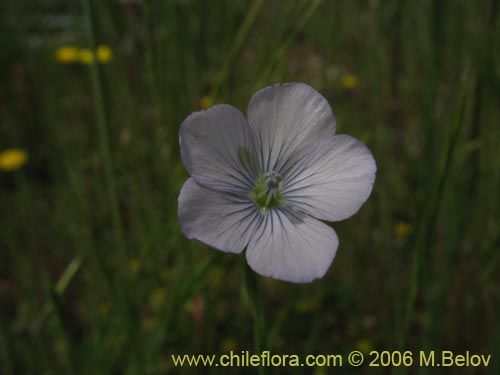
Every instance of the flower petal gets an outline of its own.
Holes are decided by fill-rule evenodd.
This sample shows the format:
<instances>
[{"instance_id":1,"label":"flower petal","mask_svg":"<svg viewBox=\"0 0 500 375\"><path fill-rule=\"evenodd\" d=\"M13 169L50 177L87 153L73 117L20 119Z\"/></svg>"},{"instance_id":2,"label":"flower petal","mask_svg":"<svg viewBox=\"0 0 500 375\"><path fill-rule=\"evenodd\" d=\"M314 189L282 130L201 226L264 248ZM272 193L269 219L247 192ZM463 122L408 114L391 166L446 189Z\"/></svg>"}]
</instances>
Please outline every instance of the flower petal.
<instances>
[{"instance_id":1,"label":"flower petal","mask_svg":"<svg viewBox=\"0 0 500 375\"><path fill-rule=\"evenodd\" d=\"M253 183L255 175L256 159L251 131L245 118L239 110L229 105L222 104L212 107L205 111L195 112L186 118L181 126L180 135L181 155L185 166L189 173L200 185L218 190L242 194L247 194Z\"/></svg>"},{"instance_id":2,"label":"flower petal","mask_svg":"<svg viewBox=\"0 0 500 375\"><path fill-rule=\"evenodd\" d=\"M179 197L179 204L178 211L181 230L188 239L196 239L222 251L236 253L241 252L247 245L260 219L255 204L249 200L230 194L206 188L199 185L193 178L189 178L182 187Z\"/></svg>"},{"instance_id":3,"label":"flower petal","mask_svg":"<svg viewBox=\"0 0 500 375\"><path fill-rule=\"evenodd\" d=\"M338 245L338 238L334 230L325 224L304 214L285 209L273 210L264 216L260 226L256 231L249 244L246 253L247 260L251 268L261 275L292 282L305 283L324 276L334 258Z\"/></svg>"},{"instance_id":4,"label":"flower petal","mask_svg":"<svg viewBox=\"0 0 500 375\"><path fill-rule=\"evenodd\" d=\"M307 153L321 138L334 134L336 125L331 107L325 98L310 86L302 83L288 83L270 86L259 91L252 96L247 110L248 120L256 135L259 151L260 167L262 172L276 171L281 173L283 168L292 165Z\"/></svg>"},{"instance_id":5,"label":"flower petal","mask_svg":"<svg viewBox=\"0 0 500 375\"><path fill-rule=\"evenodd\" d=\"M292 168L284 178L285 189L284 194L287 201L295 207L318 219L332 221L337 221L345 219L355 214L370 195L374 182L377 168L372 153L363 143L348 135L338 135L322 140L315 149Z\"/></svg>"}]
</instances>

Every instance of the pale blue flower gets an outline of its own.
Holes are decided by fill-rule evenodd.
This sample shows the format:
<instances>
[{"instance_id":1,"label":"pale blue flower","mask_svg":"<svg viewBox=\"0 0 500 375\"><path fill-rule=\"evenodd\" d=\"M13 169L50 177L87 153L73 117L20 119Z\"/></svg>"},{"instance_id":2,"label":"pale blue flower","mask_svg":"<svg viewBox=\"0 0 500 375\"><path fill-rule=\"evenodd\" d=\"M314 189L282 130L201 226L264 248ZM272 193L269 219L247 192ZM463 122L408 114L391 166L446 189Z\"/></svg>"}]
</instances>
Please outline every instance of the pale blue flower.
<instances>
[{"instance_id":1,"label":"pale blue flower","mask_svg":"<svg viewBox=\"0 0 500 375\"><path fill-rule=\"evenodd\" d=\"M371 193L375 178L376 166L373 156L365 145L348 135L335 135L336 123L330 106L324 97L308 85L300 83L287 83L268 87L257 92L251 99L247 110L248 120L234 107L224 104L191 114L181 125L180 140L182 159L191 176L182 187L179 198L179 218L182 232L190 239L196 239L224 252L241 253L246 247L246 258L251 268L262 275L287 281L303 283L322 277L328 269L336 253L338 241L335 231L319 220L336 221L345 219L356 213Z\"/></svg>"}]
</instances>

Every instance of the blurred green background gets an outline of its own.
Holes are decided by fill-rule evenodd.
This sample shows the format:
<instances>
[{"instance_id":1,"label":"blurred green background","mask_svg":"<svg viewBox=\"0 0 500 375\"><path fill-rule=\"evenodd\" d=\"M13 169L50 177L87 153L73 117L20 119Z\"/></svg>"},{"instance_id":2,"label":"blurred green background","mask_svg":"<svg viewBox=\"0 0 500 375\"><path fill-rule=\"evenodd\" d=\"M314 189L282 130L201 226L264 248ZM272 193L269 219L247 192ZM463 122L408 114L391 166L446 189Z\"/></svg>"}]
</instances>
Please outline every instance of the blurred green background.
<instances>
[{"instance_id":1,"label":"blurred green background","mask_svg":"<svg viewBox=\"0 0 500 375\"><path fill-rule=\"evenodd\" d=\"M204 373L211 369L173 368L171 353L215 353L262 349L291 354L347 353L351 350L450 350L494 355L488 369L461 369L465 372L500 374L500 143L500 44L497 0L422 0L252 1L234 0L120 1L4 0L0 6L0 374L111 374ZM365 142L375 155L379 170L372 195L356 216L332 225L340 239L339 251L326 277L310 284L297 285L259 277L251 291L243 281L244 255L226 255L182 236L177 219L177 195L187 176L179 154L178 129L189 113L223 101L245 110L252 93L272 83L302 80L320 91L333 106L339 133L348 133ZM439 368L360 368L349 372L437 373ZM256 297L262 302L266 338L258 337L263 326L254 317ZM306 372L327 373L332 369L316 368Z\"/></svg>"}]
</instances>

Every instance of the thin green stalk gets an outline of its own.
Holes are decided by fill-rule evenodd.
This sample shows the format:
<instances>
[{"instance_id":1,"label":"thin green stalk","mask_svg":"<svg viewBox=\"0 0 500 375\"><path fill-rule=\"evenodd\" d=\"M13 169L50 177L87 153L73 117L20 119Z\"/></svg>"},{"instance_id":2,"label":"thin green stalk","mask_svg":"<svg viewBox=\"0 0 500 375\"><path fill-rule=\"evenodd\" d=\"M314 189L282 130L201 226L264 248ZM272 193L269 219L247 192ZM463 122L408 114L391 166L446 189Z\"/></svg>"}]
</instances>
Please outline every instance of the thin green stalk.
<instances>
[{"instance_id":1,"label":"thin green stalk","mask_svg":"<svg viewBox=\"0 0 500 375\"><path fill-rule=\"evenodd\" d=\"M466 71L461 87L461 92L459 93L457 107L449 125L445 143L442 150L440 167L432 190L426 205L422 210L422 215L419 222L419 226L413 252L414 257L411 284L406 309L406 316L404 317L403 328L399 338L399 344L400 348L404 348L408 332L413 319L416 302L422 287L422 283L428 267L426 255L430 253L429 251L436 221L442 198L446 185L458 137L463 121L465 111L468 103L469 83L468 71Z\"/></svg>"},{"instance_id":2,"label":"thin green stalk","mask_svg":"<svg viewBox=\"0 0 500 375\"><path fill-rule=\"evenodd\" d=\"M434 348L442 337L443 329L441 319L431 319L446 310L447 297L452 286L454 272L459 255L458 248L466 232L466 227L475 203L480 173L480 154L484 152L480 146L471 151L467 163L463 165L461 174L466 182L459 193L457 201L453 225L450 221L445 267L441 271L443 276L440 284L436 286L436 291L428 313L428 321L432 323L425 333L423 349L428 348ZM487 87L485 83L492 74L491 67L494 45L492 36L494 31L495 20L498 16L495 9L498 5L498 0L491 0L488 6L490 13L483 32L485 37L476 47L475 78L471 98L471 112L469 118L469 127L468 142L475 142L480 139L484 130L485 98L489 97L486 93ZM487 242L483 246L477 244L478 248L488 249ZM488 281L484 281L483 285L487 285ZM484 271L483 278L488 274Z\"/></svg>"},{"instance_id":3,"label":"thin green stalk","mask_svg":"<svg viewBox=\"0 0 500 375\"><path fill-rule=\"evenodd\" d=\"M4 326L3 322L0 322L0 370L2 374L9 375L14 373L12 360L13 356L12 355L11 342L8 338L8 334L7 330Z\"/></svg>"},{"instance_id":4,"label":"thin green stalk","mask_svg":"<svg viewBox=\"0 0 500 375\"><path fill-rule=\"evenodd\" d=\"M221 87L226 80L234 60L241 50L244 44L260 10L265 1L261 0L254 0L250 7L242 24L237 33L232 46L221 70L217 78L217 80L210 95L213 100L217 100Z\"/></svg>"},{"instance_id":5,"label":"thin green stalk","mask_svg":"<svg viewBox=\"0 0 500 375\"><path fill-rule=\"evenodd\" d=\"M107 112L104 99L102 79L100 69L95 57L90 65L90 69L92 89L95 101L97 122L101 155L104 163L107 196L108 198L112 227L118 254L121 258L121 264L128 264L126 245L122 220L121 219L113 161L110 148L109 133L109 126ZM130 354L127 359L129 365L133 367L142 367L142 353L134 345L138 340L137 326L132 313L129 303L130 299L129 295L130 277L128 273L124 267L119 267L117 271L120 283L125 285L118 290L115 286L115 280L111 277L110 282L116 294L122 296L118 300L124 323L128 345L127 349ZM93 17L92 0L82 0L84 11L88 24L90 48L95 52L97 45L96 36L96 25ZM101 254L96 251L97 259L101 263ZM103 271L104 275L109 273Z\"/></svg>"},{"instance_id":6,"label":"thin green stalk","mask_svg":"<svg viewBox=\"0 0 500 375\"><path fill-rule=\"evenodd\" d=\"M259 289L257 280L254 272L250 270L243 256L240 258L240 267L244 297L245 297L251 310L254 321L253 331L254 335L255 348L257 353L261 353L266 350L269 350L267 339L266 324L263 302L262 293ZM262 366L259 369L259 373L263 374L267 373L267 368Z\"/></svg>"},{"instance_id":7,"label":"thin green stalk","mask_svg":"<svg viewBox=\"0 0 500 375\"><path fill-rule=\"evenodd\" d=\"M74 278L81 267L83 260L81 256L76 256L69 264L64 271L56 283L53 289L53 293L59 298L63 295L67 288L69 284ZM49 317L53 310L54 304L47 300L33 325L31 328L31 332L35 334L39 332Z\"/></svg>"},{"instance_id":8,"label":"thin green stalk","mask_svg":"<svg viewBox=\"0 0 500 375\"><path fill-rule=\"evenodd\" d=\"M178 274L172 276L172 282L168 283L167 292L169 302L164 305L157 315L160 322L160 326L154 334L150 337L147 353L150 363L158 355L168 337L174 323L174 320L178 313L178 309L189 297L198 292L206 276L208 271L213 265L217 258L214 256L208 256L198 262L194 268L190 270L189 275L186 279L185 273L186 265L178 265L177 270ZM182 278L182 283L177 282Z\"/></svg>"},{"instance_id":9,"label":"thin green stalk","mask_svg":"<svg viewBox=\"0 0 500 375\"><path fill-rule=\"evenodd\" d=\"M51 310L55 312L54 317L55 317L56 327L55 331L62 344L62 354L61 358L65 368L65 372L71 374L77 374L78 361L77 358L76 346L73 345L68 325L65 320L65 315L60 297L58 294L56 286L52 284L49 275L45 271L44 276L44 283L45 283L50 295Z\"/></svg>"},{"instance_id":10,"label":"thin green stalk","mask_svg":"<svg viewBox=\"0 0 500 375\"><path fill-rule=\"evenodd\" d=\"M162 124L162 109L159 92L158 83L158 78L156 72L156 68L157 64L155 64L154 48L153 27L151 13L151 0L143 0L142 5L144 12L144 16L146 24L145 53L147 78L153 105L153 111L156 124L159 130Z\"/></svg>"},{"instance_id":11,"label":"thin green stalk","mask_svg":"<svg viewBox=\"0 0 500 375\"><path fill-rule=\"evenodd\" d=\"M106 107L105 107L102 83L102 79L97 60L94 58L90 66L91 81L95 104L101 156L103 160L105 171L106 187L113 229L117 246L122 255L126 258L126 252L124 232L120 214L116 183L113 162L110 149L110 144L108 130L109 128ZM95 28L96 30L92 9L91 0L83 0L83 5L84 11L88 24L90 48L95 52L97 44Z\"/></svg>"},{"instance_id":12,"label":"thin green stalk","mask_svg":"<svg viewBox=\"0 0 500 375\"><path fill-rule=\"evenodd\" d=\"M293 21L283 27L277 39L277 47L272 49L259 65L256 76L260 78L256 82L255 89L259 89L267 83L274 69L277 64L277 60L283 57L287 49L293 41L298 33L306 26L310 19L314 14L316 10L322 2L322 0L316 0L310 1L308 0L302 3L302 7L298 6L299 9L297 17L285 17L285 19L291 18ZM292 1L287 4L294 4ZM288 11L292 13L290 8Z\"/></svg>"}]
</instances>

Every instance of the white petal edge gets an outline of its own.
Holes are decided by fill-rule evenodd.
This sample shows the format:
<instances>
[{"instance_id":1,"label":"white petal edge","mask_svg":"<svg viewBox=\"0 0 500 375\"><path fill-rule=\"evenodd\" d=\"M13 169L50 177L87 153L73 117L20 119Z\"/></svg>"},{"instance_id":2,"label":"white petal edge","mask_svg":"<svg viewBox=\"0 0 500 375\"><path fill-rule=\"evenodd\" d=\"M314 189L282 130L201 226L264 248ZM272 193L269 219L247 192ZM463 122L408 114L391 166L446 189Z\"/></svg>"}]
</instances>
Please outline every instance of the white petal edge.
<instances>
[{"instance_id":1,"label":"white petal edge","mask_svg":"<svg viewBox=\"0 0 500 375\"><path fill-rule=\"evenodd\" d=\"M367 199L371 193L375 179L377 167L372 154L365 144L348 135L337 135L322 141L317 147L289 172L284 178L286 200L295 207L318 219L330 221L338 221L343 220L355 214Z\"/></svg>"},{"instance_id":2,"label":"white petal edge","mask_svg":"<svg viewBox=\"0 0 500 375\"><path fill-rule=\"evenodd\" d=\"M220 104L203 111L195 112L188 116L181 125L180 136L181 155L185 166L189 173L199 184L209 188L236 193L244 194L249 191L255 178L257 161L254 149L254 143L250 128L242 113L238 109L226 104ZM256 159L253 163L251 159Z\"/></svg>"},{"instance_id":3,"label":"white petal edge","mask_svg":"<svg viewBox=\"0 0 500 375\"><path fill-rule=\"evenodd\" d=\"M273 210L264 216L264 219L252 238L246 251L247 262L253 270L261 275L290 282L301 283L307 283L324 276L335 256L338 245L338 238L334 230L325 224L306 215L283 210Z\"/></svg>"},{"instance_id":4,"label":"white petal edge","mask_svg":"<svg viewBox=\"0 0 500 375\"><path fill-rule=\"evenodd\" d=\"M206 188L199 185L193 178L189 178L183 186L179 195L178 208L178 213L181 230L188 239L195 239L224 252L239 253L246 247L261 219L255 204L248 199Z\"/></svg>"},{"instance_id":5,"label":"white petal edge","mask_svg":"<svg viewBox=\"0 0 500 375\"><path fill-rule=\"evenodd\" d=\"M247 111L248 121L256 136L259 153L260 168L263 173L273 171L279 172L298 161L322 138L334 134L336 125L331 106L321 94L313 88L303 83L287 83L274 85L263 89L254 94L249 103Z\"/></svg>"}]
</instances>

